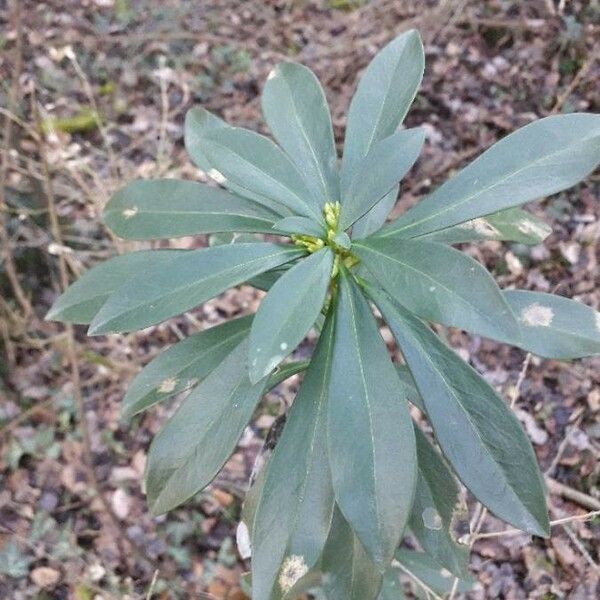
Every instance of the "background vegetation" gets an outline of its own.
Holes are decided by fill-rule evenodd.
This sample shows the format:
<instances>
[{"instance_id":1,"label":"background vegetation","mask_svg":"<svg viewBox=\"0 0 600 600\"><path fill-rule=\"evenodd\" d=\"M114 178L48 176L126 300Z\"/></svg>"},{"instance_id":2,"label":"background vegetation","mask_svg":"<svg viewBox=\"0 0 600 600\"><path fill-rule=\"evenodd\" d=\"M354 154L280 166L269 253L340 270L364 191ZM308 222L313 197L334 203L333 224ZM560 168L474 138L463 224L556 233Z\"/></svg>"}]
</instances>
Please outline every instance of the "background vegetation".
<instances>
[{"instance_id":1,"label":"background vegetation","mask_svg":"<svg viewBox=\"0 0 600 600\"><path fill-rule=\"evenodd\" d=\"M406 126L424 125L428 134L424 153L404 184L397 212L414 203L448 174L507 133L533 119L561 111L600 111L600 7L597 0L468 1L338 0L206 0L197 2L146 0L0 0L0 109L2 158L0 164L0 482L0 597L13 598L205 598L245 599L238 576L247 569L235 551L234 533L249 475L266 439L293 395L285 386L273 391L224 472L205 493L165 517L150 518L140 486L148 442L172 407L161 407L126 425L119 420L119 404L128 381L160 348L187 334L255 309L260 293L248 287L231 291L180 318L138 334L87 339L83 328L67 328L41 320L60 288L99 260L135 247L110 238L98 215L113 191L132 178L173 176L202 179L183 151L182 130L185 111L198 102L237 125L264 131L258 100L259 86L274 63L286 58L305 63L317 73L327 91L338 141L356 77L379 47L405 29L417 27L424 38L427 60L424 82ZM527 357L521 351L449 330L446 338L459 353L512 401L532 440L548 481L551 518L557 520L600 511L600 357L569 364ZM554 528L552 540L531 539L523 534L494 535L506 527L488 515L473 546L472 565L480 584L472 598L591 598L600 595L599 519L571 520ZM501 285L565 294L600 309L600 178L594 174L586 183L544 202L554 232L544 245L531 248L486 241L468 252L491 268ZM456 526L466 536L479 514L468 498L469 510ZM202 237L178 240L170 246L198 247L207 243ZM405 588L424 598L425 592L407 575ZM296 352L299 359L311 352L310 341Z\"/></svg>"}]
</instances>

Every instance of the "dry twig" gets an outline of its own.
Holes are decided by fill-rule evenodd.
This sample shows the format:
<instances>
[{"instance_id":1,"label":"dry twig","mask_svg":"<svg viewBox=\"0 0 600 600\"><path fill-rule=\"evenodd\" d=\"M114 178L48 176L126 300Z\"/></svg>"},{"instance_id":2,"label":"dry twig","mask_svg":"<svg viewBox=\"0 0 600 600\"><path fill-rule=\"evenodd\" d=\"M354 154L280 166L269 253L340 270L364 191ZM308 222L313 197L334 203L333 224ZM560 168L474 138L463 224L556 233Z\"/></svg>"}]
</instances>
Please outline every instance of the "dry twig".
<instances>
[{"instance_id":1,"label":"dry twig","mask_svg":"<svg viewBox=\"0 0 600 600\"><path fill-rule=\"evenodd\" d=\"M11 248L11 242L6 225L6 219L7 205L5 195L5 188L7 179L9 163L9 153L12 136L12 127L13 121L7 112L4 112L5 118L3 133L3 139L2 162L0 168L0 245L3 249L2 258L6 275L10 283L15 298L26 316L30 315L32 311L31 304L19 281ZM15 44L13 52L13 73L8 101L9 111L14 113L14 108L17 104L20 76L22 68L22 27L19 0L11 0L11 22L16 35Z\"/></svg>"},{"instance_id":2,"label":"dry twig","mask_svg":"<svg viewBox=\"0 0 600 600\"><path fill-rule=\"evenodd\" d=\"M74 398L78 415L78 419L83 441L83 450L84 466L89 484L93 492L99 499L105 512L112 524L120 545L131 548L136 558L143 562L152 562L146 555L143 549L125 535L118 517L114 512L105 495L101 492L94 468L91 436L85 410L74 334L72 325L68 322L65 326L67 334L67 357L70 367ZM47 154L46 144L41 126L34 88L32 95L32 111L41 139L39 149L44 178L44 191L46 195L51 232L55 243L62 247L63 242L56 210L56 204ZM67 266L64 253L60 252L58 256L60 287L63 292L69 285ZM127 556L122 547L122 555Z\"/></svg>"}]
</instances>

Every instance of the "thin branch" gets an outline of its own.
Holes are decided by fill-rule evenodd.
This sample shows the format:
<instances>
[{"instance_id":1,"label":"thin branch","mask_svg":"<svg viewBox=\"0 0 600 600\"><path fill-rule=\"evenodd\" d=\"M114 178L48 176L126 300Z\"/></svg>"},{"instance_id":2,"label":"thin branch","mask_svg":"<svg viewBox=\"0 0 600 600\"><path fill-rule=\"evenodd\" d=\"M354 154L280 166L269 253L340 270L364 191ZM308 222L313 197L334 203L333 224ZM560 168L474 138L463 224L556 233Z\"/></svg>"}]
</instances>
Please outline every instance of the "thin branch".
<instances>
[{"instance_id":1,"label":"thin branch","mask_svg":"<svg viewBox=\"0 0 600 600\"><path fill-rule=\"evenodd\" d=\"M73 391L80 429L83 441L83 461L88 481L93 493L99 498L105 512L113 526L119 541L127 547L131 548L137 559L152 564L151 560L146 556L144 550L125 535L120 522L113 510L105 495L101 492L94 468L91 435L85 411L75 339L72 324L66 323L65 327L67 334L67 344L66 348L73 386ZM39 149L44 180L44 190L47 201L51 233L55 243L62 247L63 242L56 210L56 204L47 154L46 144L41 125L34 87L32 95L32 106L34 118L41 136L41 141ZM63 253L58 253L60 287L63 292L69 284L67 264Z\"/></svg>"},{"instance_id":2,"label":"thin branch","mask_svg":"<svg viewBox=\"0 0 600 600\"><path fill-rule=\"evenodd\" d=\"M407 568L399 562L395 562L392 564L404 572L412 579L424 590L436 600L442 600L444 599L435 592L425 583Z\"/></svg>"},{"instance_id":3,"label":"thin branch","mask_svg":"<svg viewBox=\"0 0 600 600\"><path fill-rule=\"evenodd\" d=\"M53 396L51 396L23 411L0 429L0 440L38 411L43 408L53 400Z\"/></svg>"},{"instance_id":4,"label":"thin branch","mask_svg":"<svg viewBox=\"0 0 600 600\"><path fill-rule=\"evenodd\" d=\"M593 559L585 546L572 529L567 523L562 523L561 526L573 544L596 573L600 573L600 567ZM558 515L565 514L560 510L551 506L551 511Z\"/></svg>"},{"instance_id":5,"label":"thin branch","mask_svg":"<svg viewBox=\"0 0 600 600\"><path fill-rule=\"evenodd\" d=\"M18 279L7 228L5 215L7 208L5 193L9 164L9 153L12 135L12 125L13 121L9 115L5 113L5 119L3 133L3 141L2 162L0 168L0 245L3 249L3 255L4 268L15 298L26 317L32 313L32 306ZM22 28L20 6L19 0L11 0L11 21L16 34L15 44L13 52L13 72L8 101L9 110L14 111L19 94L19 84L22 67Z\"/></svg>"},{"instance_id":6,"label":"thin branch","mask_svg":"<svg viewBox=\"0 0 600 600\"><path fill-rule=\"evenodd\" d=\"M478 503L478 509L481 511L478 517L474 515L470 528L470 532L468 540L469 551L471 551L476 540L479 536L479 533L487 516L488 512L487 508ZM527 373L532 357L531 353L527 353L518 376L517 381L511 394L510 408L513 409L520 395L521 389ZM459 579L455 577L452 588L447 600L453 600L456 595L458 587Z\"/></svg>"},{"instance_id":7,"label":"thin branch","mask_svg":"<svg viewBox=\"0 0 600 600\"><path fill-rule=\"evenodd\" d=\"M597 46L588 57L569 85L561 95L557 99L552 109L551 114L555 114L559 112L564 104L575 89L585 77L593 65L596 60L600 58L600 50Z\"/></svg>"},{"instance_id":8,"label":"thin branch","mask_svg":"<svg viewBox=\"0 0 600 600\"><path fill-rule=\"evenodd\" d=\"M561 496L591 510L600 510L600 500L593 497L578 490L572 488L549 477L545 478L547 487L551 493Z\"/></svg>"},{"instance_id":9,"label":"thin branch","mask_svg":"<svg viewBox=\"0 0 600 600\"><path fill-rule=\"evenodd\" d=\"M583 515L575 515L550 521L550 526L553 527L558 525L562 525L566 523L581 521L587 521L600 515L600 510L592 511ZM502 531L481 533L477 535L477 540L482 539L492 538L523 534L523 531L518 529L511 528Z\"/></svg>"}]
</instances>

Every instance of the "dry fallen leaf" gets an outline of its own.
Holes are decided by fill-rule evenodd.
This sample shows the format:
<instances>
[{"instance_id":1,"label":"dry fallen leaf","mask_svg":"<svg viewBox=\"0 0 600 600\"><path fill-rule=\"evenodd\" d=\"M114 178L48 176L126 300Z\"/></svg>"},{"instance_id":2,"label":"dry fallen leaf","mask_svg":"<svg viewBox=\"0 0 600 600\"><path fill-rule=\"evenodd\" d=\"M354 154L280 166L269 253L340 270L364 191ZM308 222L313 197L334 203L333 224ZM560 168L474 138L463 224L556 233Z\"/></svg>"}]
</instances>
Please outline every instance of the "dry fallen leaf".
<instances>
[{"instance_id":1,"label":"dry fallen leaf","mask_svg":"<svg viewBox=\"0 0 600 600\"><path fill-rule=\"evenodd\" d=\"M32 570L30 574L31 579L36 586L40 588L53 588L60 580L60 572L48 566L41 566L43 567L38 567Z\"/></svg>"}]
</instances>

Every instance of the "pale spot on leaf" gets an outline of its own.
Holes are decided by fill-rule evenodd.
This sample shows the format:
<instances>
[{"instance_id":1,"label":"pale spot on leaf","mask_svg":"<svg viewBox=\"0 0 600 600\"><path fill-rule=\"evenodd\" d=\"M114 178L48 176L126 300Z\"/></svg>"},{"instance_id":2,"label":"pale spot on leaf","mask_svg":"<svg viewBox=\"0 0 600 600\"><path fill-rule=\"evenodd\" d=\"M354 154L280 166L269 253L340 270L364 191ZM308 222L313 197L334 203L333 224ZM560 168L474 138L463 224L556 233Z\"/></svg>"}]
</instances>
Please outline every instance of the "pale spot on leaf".
<instances>
[{"instance_id":1,"label":"pale spot on leaf","mask_svg":"<svg viewBox=\"0 0 600 600\"><path fill-rule=\"evenodd\" d=\"M135 207L128 208L122 211L122 215L125 219L129 219L133 217L137 214L138 210L138 206L133 206Z\"/></svg>"},{"instance_id":2,"label":"pale spot on leaf","mask_svg":"<svg viewBox=\"0 0 600 600\"><path fill-rule=\"evenodd\" d=\"M499 235L499 231L483 218L477 218L466 222L459 225L460 229L473 230L478 234L487 237L494 237Z\"/></svg>"},{"instance_id":3,"label":"pale spot on leaf","mask_svg":"<svg viewBox=\"0 0 600 600\"><path fill-rule=\"evenodd\" d=\"M545 239L550 233L550 228L541 225L531 221L525 219L520 221L517 228L522 233L526 235L533 235L541 240Z\"/></svg>"},{"instance_id":4,"label":"pale spot on leaf","mask_svg":"<svg viewBox=\"0 0 600 600\"><path fill-rule=\"evenodd\" d=\"M427 529L437 530L441 529L443 524L442 519L438 512L435 508L431 507L426 507L422 514L422 517L424 525Z\"/></svg>"},{"instance_id":5,"label":"pale spot on leaf","mask_svg":"<svg viewBox=\"0 0 600 600\"><path fill-rule=\"evenodd\" d=\"M600 312L597 312L595 316L595 322L596 328L599 332L600 330Z\"/></svg>"},{"instance_id":6,"label":"pale spot on leaf","mask_svg":"<svg viewBox=\"0 0 600 600\"><path fill-rule=\"evenodd\" d=\"M177 379L170 377L161 382L160 386L158 388L159 393L169 393L174 390L177 383Z\"/></svg>"},{"instance_id":7,"label":"pale spot on leaf","mask_svg":"<svg viewBox=\"0 0 600 600\"><path fill-rule=\"evenodd\" d=\"M552 322L554 315L552 308L535 303L524 308L521 312L521 321L527 325L533 327L548 327Z\"/></svg>"},{"instance_id":8,"label":"pale spot on leaf","mask_svg":"<svg viewBox=\"0 0 600 600\"><path fill-rule=\"evenodd\" d=\"M308 567L305 562L304 557L297 555L290 555L283 563L278 581L281 588L284 592L289 591L297 582L301 578L308 572Z\"/></svg>"},{"instance_id":9,"label":"pale spot on leaf","mask_svg":"<svg viewBox=\"0 0 600 600\"><path fill-rule=\"evenodd\" d=\"M283 341L280 345L280 349L283 351L287 350L288 346L288 344L284 342Z\"/></svg>"},{"instance_id":10,"label":"pale spot on leaf","mask_svg":"<svg viewBox=\"0 0 600 600\"><path fill-rule=\"evenodd\" d=\"M213 168L212 168L208 170L208 175L218 183L223 185L226 181L226 179L223 174L219 171Z\"/></svg>"},{"instance_id":11,"label":"pale spot on leaf","mask_svg":"<svg viewBox=\"0 0 600 600\"><path fill-rule=\"evenodd\" d=\"M240 521L236 530L236 542L239 553L241 558L245 560L250 558L251 554L251 545L249 532L248 528L244 522Z\"/></svg>"}]
</instances>

